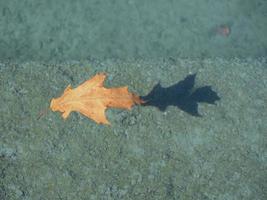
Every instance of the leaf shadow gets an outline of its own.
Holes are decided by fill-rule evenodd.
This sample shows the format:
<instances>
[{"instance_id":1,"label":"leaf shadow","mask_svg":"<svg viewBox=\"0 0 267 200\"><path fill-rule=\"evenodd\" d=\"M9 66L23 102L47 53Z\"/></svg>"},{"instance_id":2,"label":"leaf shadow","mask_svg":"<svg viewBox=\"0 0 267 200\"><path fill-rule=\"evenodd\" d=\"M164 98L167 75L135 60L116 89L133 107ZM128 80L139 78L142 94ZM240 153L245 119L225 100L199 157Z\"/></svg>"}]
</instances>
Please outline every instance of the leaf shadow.
<instances>
[{"instance_id":1,"label":"leaf shadow","mask_svg":"<svg viewBox=\"0 0 267 200\"><path fill-rule=\"evenodd\" d=\"M202 103L215 104L216 101L220 100L220 98L215 91L212 90L211 86L205 86L197 88L194 88L195 82L196 74L191 74L193 75L188 75L185 79L165 88L161 86L160 82L154 86L152 90L146 95L139 97L146 102L141 105L146 106L152 106L156 107L161 111L165 111L168 106L175 106L187 113L193 116L201 116L198 111L198 103Z\"/></svg>"}]
</instances>

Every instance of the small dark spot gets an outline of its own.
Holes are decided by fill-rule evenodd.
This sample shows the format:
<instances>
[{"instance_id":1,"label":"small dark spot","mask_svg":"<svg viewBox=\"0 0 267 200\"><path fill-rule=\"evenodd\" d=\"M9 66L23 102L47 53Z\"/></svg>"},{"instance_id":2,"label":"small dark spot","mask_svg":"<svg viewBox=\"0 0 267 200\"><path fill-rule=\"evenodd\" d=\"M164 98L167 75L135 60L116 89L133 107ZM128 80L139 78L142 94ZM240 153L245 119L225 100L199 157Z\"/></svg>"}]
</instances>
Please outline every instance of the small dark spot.
<instances>
[{"instance_id":1,"label":"small dark spot","mask_svg":"<svg viewBox=\"0 0 267 200\"><path fill-rule=\"evenodd\" d=\"M169 59L169 60L172 64L176 64L176 59L172 57L167 58Z\"/></svg>"},{"instance_id":2,"label":"small dark spot","mask_svg":"<svg viewBox=\"0 0 267 200\"><path fill-rule=\"evenodd\" d=\"M180 16L180 22L182 23L186 23L187 22L187 18L182 16L181 18Z\"/></svg>"}]
</instances>

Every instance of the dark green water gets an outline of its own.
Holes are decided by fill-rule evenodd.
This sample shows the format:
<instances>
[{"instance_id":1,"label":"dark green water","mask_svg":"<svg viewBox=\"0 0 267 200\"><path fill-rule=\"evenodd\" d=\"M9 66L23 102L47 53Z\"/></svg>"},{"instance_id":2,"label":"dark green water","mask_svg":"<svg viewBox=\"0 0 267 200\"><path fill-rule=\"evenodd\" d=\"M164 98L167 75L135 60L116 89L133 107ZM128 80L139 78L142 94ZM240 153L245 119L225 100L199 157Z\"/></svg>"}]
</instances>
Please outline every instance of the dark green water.
<instances>
[{"instance_id":1,"label":"dark green water","mask_svg":"<svg viewBox=\"0 0 267 200\"><path fill-rule=\"evenodd\" d=\"M116 58L123 59L134 58L187 57L191 58L200 57L254 57L265 56L267 51L267 5L266 0L223 0L219 1L209 0L167 0L163 1L157 0L138 1L132 0L82 0L78 1L68 0L49 0L45 1L25 0L0 0L0 59L24 60L43 60L47 61L56 60L75 60L92 58ZM217 33L219 25L228 25L230 32L228 38Z\"/></svg>"}]
</instances>

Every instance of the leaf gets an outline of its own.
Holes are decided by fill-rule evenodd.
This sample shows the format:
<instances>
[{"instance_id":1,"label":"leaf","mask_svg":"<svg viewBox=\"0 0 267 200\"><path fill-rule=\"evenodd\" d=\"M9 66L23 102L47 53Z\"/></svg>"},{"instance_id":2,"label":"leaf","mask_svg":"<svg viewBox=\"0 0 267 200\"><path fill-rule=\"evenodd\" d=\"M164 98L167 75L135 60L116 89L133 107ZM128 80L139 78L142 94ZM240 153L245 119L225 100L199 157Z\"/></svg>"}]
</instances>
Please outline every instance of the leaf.
<instances>
[{"instance_id":1,"label":"leaf","mask_svg":"<svg viewBox=\"0 0 267 200\"><path fill-rule=\"evenodd\" d=\"M105 110L108 108L116 108L129 109L135 104L140 104L145 102L139 98L141 97L129 92L127 86L123 87L113 88L105 88L103 85L107 74L99 73L92 78L86 81L80 85L76 88L72 89L70 85L68 85L61 97L52 99L50 105L51 111L58 111L62 113L62 118L66 119L72 111L77 111L98 123L106 124L110 124L105 115Z\"/></svg>"}]
</instances>

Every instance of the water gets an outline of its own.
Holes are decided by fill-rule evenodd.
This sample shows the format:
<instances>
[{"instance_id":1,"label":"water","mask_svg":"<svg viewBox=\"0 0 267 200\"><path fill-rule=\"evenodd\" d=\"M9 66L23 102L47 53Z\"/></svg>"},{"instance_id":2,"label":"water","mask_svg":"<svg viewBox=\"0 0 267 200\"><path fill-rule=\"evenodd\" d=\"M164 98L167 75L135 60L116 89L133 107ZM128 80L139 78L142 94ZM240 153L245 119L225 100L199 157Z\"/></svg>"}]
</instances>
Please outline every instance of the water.
<instances>
[{"instance_id":1,"label":"water","mask_svg":"<svg viewBox=\"0 0 267 200\"><path fill-rule=\"evenodd\" d=\"M267 63L266 59L267 39L267 0L197 0L133 1L114 0L62 1L0 0L0 178L0 199L154 199L266 199L266 146L267 114L266 110L267 88ZM108 88L113 87L128 86L129 91L141 96L145 100L150 100L146 104L133 106L131 110L110 108L104 113L112 126L101 125L77 112L72 112L65 121L59 112L52 112L49 107L52 98L60 97L65 89L70 83L73 89L99 72L105 72L107 76L104 86Z\"/></svg>"}]
</instances>

